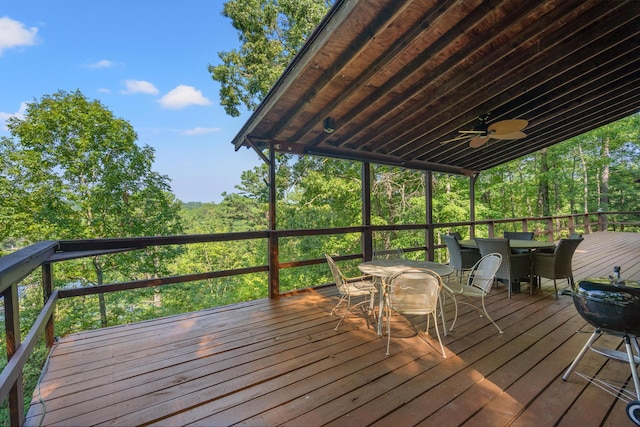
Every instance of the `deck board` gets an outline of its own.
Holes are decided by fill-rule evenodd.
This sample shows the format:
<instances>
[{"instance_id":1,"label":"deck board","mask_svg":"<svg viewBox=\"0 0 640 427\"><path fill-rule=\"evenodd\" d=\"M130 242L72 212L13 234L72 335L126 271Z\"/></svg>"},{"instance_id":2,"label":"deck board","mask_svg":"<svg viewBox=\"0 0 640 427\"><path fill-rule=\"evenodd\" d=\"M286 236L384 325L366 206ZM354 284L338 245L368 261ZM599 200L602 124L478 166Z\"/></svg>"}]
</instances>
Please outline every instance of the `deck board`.
<instances>
[{"instance_id":1,"label":"deck board","mask_svg":"<svg viewBox=\"0 0 640 427\"><path fill-rule=\"evenodd\" d=\"M26 419L26 425L203 425L294 425L416 425L517 426L628 425L623 403L573 373L566 382L559 379L590 335L575 331L592 329L577 313L570 296L555 297L552 281L543 280L541 289L530 295L526 286L509 301L505 286L497 287L487 301L489 311L504 333L463 305L454 330L442 337L448 357L442 359L432 326L427 342L414 334L411 323L425 327L423 318L393 316L391 355L385 356L386 337L380 338L363 318L351 317L335 332L337 317L327 315L338 299L334 287L325 287L273 300L261 300L65 336L55 345ZM589 233L574 255L574 278L607 276L615 265L621 265L623 277L640 280L640 237L639 233ZM629 381L630 374L628 365L588 352L575 371L616 381ZM453 303L447 300L444 313L450 327L453 316ZM605 335L600 342L615 347L621 339ZM566 287L566 281L558 281L558 289Z\"/></svg>"}]
</instances>

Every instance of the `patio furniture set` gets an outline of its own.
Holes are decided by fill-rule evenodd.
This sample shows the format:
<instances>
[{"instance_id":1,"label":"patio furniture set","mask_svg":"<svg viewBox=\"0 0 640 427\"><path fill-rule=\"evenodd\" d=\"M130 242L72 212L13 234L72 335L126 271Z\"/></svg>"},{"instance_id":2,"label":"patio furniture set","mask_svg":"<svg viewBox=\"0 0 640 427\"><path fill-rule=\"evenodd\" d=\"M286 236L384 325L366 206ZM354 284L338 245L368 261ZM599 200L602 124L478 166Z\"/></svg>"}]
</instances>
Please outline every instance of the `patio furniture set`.
<instances>
[{"instance_id":1,"label":"patio furniture set","mask_svg":"<svg viewBox=\"0 0 640 427\"><path fill-rule=\"evenodd\" d=\"M405 259L403 252L398 249L375 252L372 261L364 262L358 266L363 275L358 277L346 278L328 253L326 258L340 295L340 300L330 313L335 314L344 303L343 312L335 330L341 325L347 315L359 307L372 314L377 321L377 334L382 335L383 320L386 316L387 330L387 354L390 354L391 329L390 320L392 312L427 316L426 333L433 318L443 357L447 355L441 342L437 319L439 309L445 336L447 332L443 309L443 297L450 296L454 299L455 315L449 331L453 331L458 315L458 303L467 304L477 310L495 326L499 332L503 332L487 312L484 299L490 292L494 283L503 282L507 285L509 298L512 292L520 292L519 284L523 280L528 280L531 292L540 282L540 277L553 279L557 297L557 279L564 278L573 286L573 276L571 268L571 260L577 246L583 239L579 236L561 240L558 244L533 240L533 233L506 234L503 239L486 239L464 240L455 234L443 235L450 255L449 264ZM352 298L363 298L353 305ZM468 301L474 299L479 300L479 305ZM375 309L376 296L378 300L378 310Z\"/></svg>"}]
</instances>

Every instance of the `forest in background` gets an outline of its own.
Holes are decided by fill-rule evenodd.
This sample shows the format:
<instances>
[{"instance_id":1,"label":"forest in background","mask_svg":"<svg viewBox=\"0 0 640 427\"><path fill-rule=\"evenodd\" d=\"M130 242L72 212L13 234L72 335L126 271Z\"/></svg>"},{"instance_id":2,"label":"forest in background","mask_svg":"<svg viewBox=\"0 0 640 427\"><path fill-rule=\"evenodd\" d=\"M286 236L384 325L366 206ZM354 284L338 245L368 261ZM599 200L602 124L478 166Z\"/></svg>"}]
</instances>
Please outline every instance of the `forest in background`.
<instances>
[{"instance_id":1,"label":"forest in background","mask_svg":"<svg viewBox=\"0 0 640 427\"><path fill-rule=\"evenodd\" d=\"M640 114L628 118L480 174L476 184L476 219L514 218L569 214L595 211L640 210L640 186L633 180L640 176ZM221 203L183 203L175 199L168 185L161 188L130 185L126 204L112 211L104 210L115 203L103 199L105 182L94 185L95 196L83 196L89 203L81 209L79 203L72 209L60 202L60 195L42 192L54 200L41 200L38 225L22 212L15 213L12 230L20 231L6 239L4 248L49 239L66 239L184 234L206 234L266 230L268 226L268 206L267 165L244 171L236 193L225 194ZM56 317L56 333L60 335L93 328L126 323L237 302L267 297L267 273L245 275L96 296L61 300ZM54 267L55 288L76 287L240 268L267 264L268 249L266 240L244 240L235 242L205 243L163 248L150 248L130 253L106 255L58 263ZM279 155L277 171L277 230L349 227L361 224L360 163L313 157L295 157ZM376 225L397 224L419 224L425 222L425 176L422 172L372 165L372 223ZM469 178L433 173L433 219L435 223L469 221ZM280 262L320 258L326 253L347 254L360 252L360 235L355 234L288 238L280 241ZM310 287L331 281L329 270L323 265L281 270L281 291ZM423 232L395 231L380 234L374 242L374 249L423 246ZM23 283L24 319L35 319L42 304L39 278L38 273ZM120 200L123 182L119 180L115 190L108 190ZM145 198L150 191L163 193L163 197ZM15 201L16 206L25 205L26 201ZM79 180L85 185L90 180L86 177ZM32 215L37 207L30 205Z\"/></svg>"},{"instance_id":2,"label":"forest in background","mask_svg":"<svg viewBox=\"0 0 640 427\"><path fill-rule=\"evenodd\" d=\"M108 174L91 184L89 177L96 176L95 167L83 172L69 159L69 169L79 185L62 184L60 160L50 171L20 168L25 176L12 179L14 201L3 205L15 207L4 216L11 229L3 238L3 251L42 240L222 233L267 230L268 193L266 164L244 172L236 193L225 194L221 203L181 203L172 195L168 181L146 169L153 179L137 177L129 183L118 171L115 179ZM476 183L476 219L514 218L569 214L595 211L640 210L640 185L634 182L640 175L640 115L636 115L482 173ZM257 273L220 279L119 293L62 300L56 316L56 334L62 334L265 297L267 293L267 273ZM55 288L88 286L211 271L226 270L267 264L267 240L243 240L234 242L207 243L142 250L124 254L106 255L57 263L54 270ZM361 225L360 164L323 158L279 155L277 171L277 230L347 227ZM425 176L424 172L372 165L372 223L376 225L397 224L419 224L425 222ZM433 219L435 223L469 221L469 178L433 173ZM320 258L326 253L347 254L360 252L360 235L350 234L288 238L280 242L280 262ZM329 269L322 265L281 270L281 291L310 287L330 281ZM424 246L423 232L397 231L377 234L373 249ZM22 291L26 328L42 306L39 274L23 282ZM19 155L33 155L32 150L12 148L3 159L14 159ZM59 195L47 190L51 182L60 180ZM42 157L35 162L29 156L28 163L41 169ZM21 191L14 191L18 182L29 197L20 197ZM66 100L78 101L78 94L64 94ZM78 162L86 168L89 153ZM141 154L134 148L132 156L135 160ZM42 196L37 201L31 196L34 192ZM143 150L147 159L153 152ZM34 175L43 182L34 182Z\"/></svg>"}]
</instances>

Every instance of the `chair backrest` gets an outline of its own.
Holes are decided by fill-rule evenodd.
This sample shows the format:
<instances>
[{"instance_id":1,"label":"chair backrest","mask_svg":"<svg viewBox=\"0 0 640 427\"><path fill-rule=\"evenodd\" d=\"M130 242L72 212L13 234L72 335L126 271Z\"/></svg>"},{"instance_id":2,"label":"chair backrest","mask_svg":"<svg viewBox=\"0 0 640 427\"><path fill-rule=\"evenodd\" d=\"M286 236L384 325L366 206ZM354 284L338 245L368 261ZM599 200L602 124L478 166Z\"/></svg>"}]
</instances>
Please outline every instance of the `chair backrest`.
<instances>
[{"instance_id":1,"label":"chair backrest","mask_svg":"<svg viewBox=\"0 0 640 427\"><path fill-rule=\"evenodd\" d=\"M375 260L390 259L404 259L404 252L400 249L392 249L388 250L380 250L374 251L373 255L373 259Z\"/></svg>"},{"instance_id":2,"label":"chair backrest","mask_svg":"<svg viewBox=\"0 0 640 427\"><path fill-rule=\"evenodd\" d=\"M504 231L503 236L508 239L525 240L533 240L534 238L534 232L520 232Z\"/></svg>"},{"instance_id":3,"label":"chair backrest","mask_svg":"<svg viewBox=\"0 0 640 427\"><path fill-rule=\"evenodd\" d=\"M511 265L510 261L511 249L508 239L500 238L475 238L479 250L482 257L493 253L497 253L501 255L502 261L495 276L501 279L511 279Z\"/></svg>"},{"instance_id":4,"label":"chair backrest","mask_svg":"<svg viewBox=\"0 0 640 427\"><path fill-rule=\"evenodd\" d=\"M450 267L456 270L460 270L462 268L462 264L461 247L457 239L454 236L445 234L441 236L445 242L449 252L449 263Z\"/></svg>"},{"instance_id":5,"label":"chair backrest","mask_svg":"<svg viewBox=\"0 0 640 427\"><path fill-rule=\"evenodd\" d=\"M340 270L331 256L327 254L325 254L326 259L335 282L336 286L341 294L348 294L348 286L346 286L345 278L344 277Z\"/></svg>"},{"instance_id":6,"label":"chair backrest","mask_svg":"<svg viewBox=\"0 0 640 427\"><path fill-rule=\"evenodd\" d=\"M410 314L428 314L436 312L438 306L439 294L443 286L442 278L436 273L430 270L424 269L412 269L395 274L390 278L388 295L391 308L398 312Z\"/></svg>"},{"instance_id":7,"label":"chair backrest","mask_svg":"<svg viewBox=\"0 0 640 427\"><path fill-rule=\"evenodd\" d=\"M558 275L559 274L570 276L572 275L572 257L580 243L585 239L581 238L577 238L575 239L561 239L556 247L554 254L554 269Z\"/></svg>"},{"instance_id":8,"label":"chair backrest","mask_svg":"<svg viewBox=\"0 0 640 427\"><path fill-rule=\"evenodd\" d=\"M450 234L448 235L454 236L458 241L463 239L460 233L458 232L453 231L448 233Z\"/></svg>"},{"instance_id":9,"label":"chair backrest","mask_svg":"<svg viewBox=\"0 0 640 427\"><path fill-rule=\"evenodd\" d=\"M493 285L497 273L501 265L503 259L501 253L489 253L481 258L472 269L468 281L468 285L481 289L485 294L489 293Z\"/></svg>"}]
</instances>

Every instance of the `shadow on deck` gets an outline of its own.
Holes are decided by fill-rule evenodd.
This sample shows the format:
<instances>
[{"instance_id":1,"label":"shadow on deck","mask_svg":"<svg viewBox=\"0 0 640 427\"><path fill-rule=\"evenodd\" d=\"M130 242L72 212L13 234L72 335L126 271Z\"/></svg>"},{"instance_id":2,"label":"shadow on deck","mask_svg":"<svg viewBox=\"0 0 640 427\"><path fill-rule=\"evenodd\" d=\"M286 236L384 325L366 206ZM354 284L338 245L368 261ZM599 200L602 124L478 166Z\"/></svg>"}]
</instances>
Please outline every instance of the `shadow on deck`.
<instances>
[{"instance_id":1,"label":"shadow on deck","mask_svg":"<svg viewBox=\"0 0 640 427\"><path fill-rule=\"evenodd\" d=\"M526 287L508 301L505 286L496 289L488 302L488 309L505 334L499 334L491 323L463 307L456 330L442 339L449 358L443 359L436 347L415 335L406 318L394 315L391 356L385 356L386 336L381 338L359 317L349 317L337 332L333 330L339 318L327 315L338 299L333 286L274 300L260 300L128 325L75 334L62 338L55 347L27 416L26 425L235 425L430 425L491 425L560 426L629 425L623 402L592 385L575 373L565 383L559 378L589 337L576 330L593 330L577 313L570 296L553 297L553 282L544 279L542 289L530 296ZM575 279L609 275L613 265L621 265L624 278L640 280L640 233L605 233L588 234L574 256ZM623 383L630 378L629 366L589 352L576 371ZM614 348L622 340L611 337L603 337ZM452 306L450 301L445 308L450 322ZM567 285L559 281L559 290Z\"/></svg>"}]
</instances>

